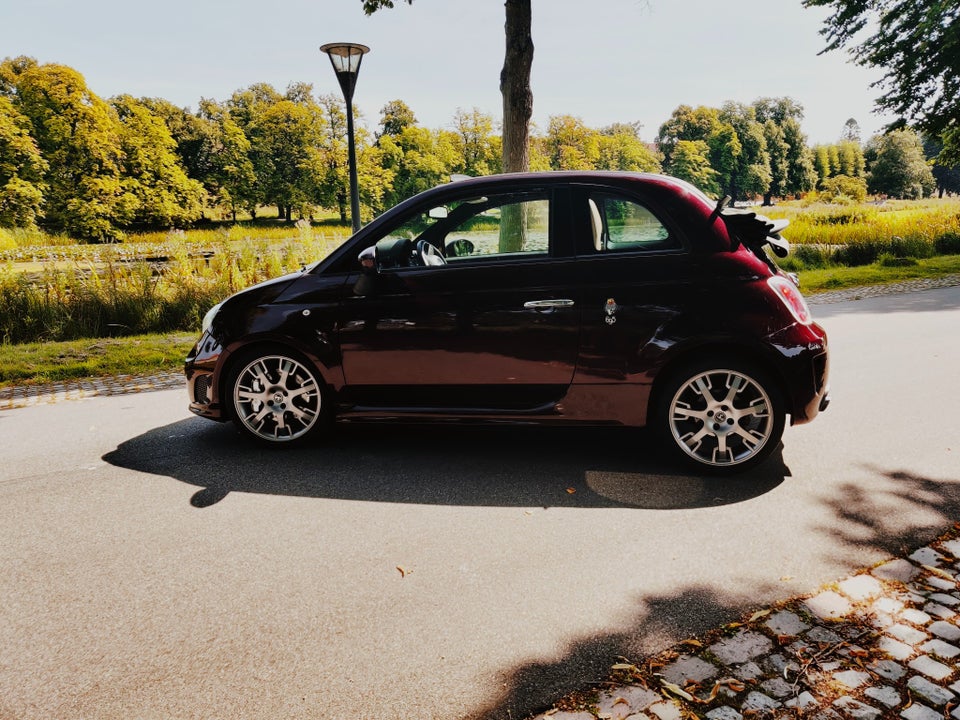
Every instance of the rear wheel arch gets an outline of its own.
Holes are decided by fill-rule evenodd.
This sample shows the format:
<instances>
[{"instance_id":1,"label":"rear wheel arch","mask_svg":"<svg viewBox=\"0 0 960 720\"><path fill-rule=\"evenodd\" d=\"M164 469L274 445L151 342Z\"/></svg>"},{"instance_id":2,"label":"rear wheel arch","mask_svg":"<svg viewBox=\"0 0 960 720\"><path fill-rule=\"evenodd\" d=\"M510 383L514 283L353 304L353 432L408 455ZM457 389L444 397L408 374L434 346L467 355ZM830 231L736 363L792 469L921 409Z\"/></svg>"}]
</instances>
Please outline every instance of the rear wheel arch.
<instances>
[{"instance_id":1,"label":"rear wheel arch","mask_svg":"<svg viewBox=\"0 0 960 720\"><path fill-rule=\"evenodd\" d=\"M656 374L652 386L647 414L648 424L653 422L657 405L660 401L665 388L672 384L686 368L705 359L735 361L756 367L770 378L785 405L784 409L790 414L790 396L787 382L772 358L760 349L735 343L721 342L690 347L672 356Z\"/></svg>"},{"instance_id":2,"label":"rear wheel arch","mask_svg":"<svg viewBox=\"0 0 960 720\"><path fill-rule=\"evenodd\" d=\"M741 353L698 353L672 368L672 372L664 377L650 405L650 425L666 449L678 459L709 473L728 473L741 471L761 463L778 448L786 422L787 400L773 374Z\"/></svg>"}]
</instances>

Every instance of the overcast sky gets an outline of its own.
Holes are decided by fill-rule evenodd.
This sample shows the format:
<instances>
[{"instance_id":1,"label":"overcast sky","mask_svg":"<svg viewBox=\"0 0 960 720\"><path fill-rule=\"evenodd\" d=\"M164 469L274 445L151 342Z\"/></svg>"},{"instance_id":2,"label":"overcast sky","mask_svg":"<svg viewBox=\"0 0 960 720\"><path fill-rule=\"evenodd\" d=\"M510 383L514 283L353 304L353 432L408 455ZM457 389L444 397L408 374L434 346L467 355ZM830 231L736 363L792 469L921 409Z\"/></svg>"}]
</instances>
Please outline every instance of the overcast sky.
<instances>
[{"instance_id":1,"label":"overcast sky","mask_svg":"<svg viewBox=\"0 0 960 720\"><path fill-rule=\"evenodd\" d=\"M499 120L502 106L498 86L504 51L503 0L419 0L365 17L360 0L151 0L0 0L0 57L30 55L42 63L63 63L82 73L91 89L104 98L121 93L162 98L195 109L201 96L225 101L233 91L263 81L282 91L291 82L310 82L318 94L340 92L327 58L317 48L330 41L360 42L372 48L364 59L353 102L374 128L384 103L397 98L407 102L422 125L433 128L448 127L456 110L478 108ZM854 66L843 52L817 56L824 43L818 32L826 12L803 8L799 0L533 0L533 62L534 122L544 130L551 115L571 113L593 128L616 122L642 122L642 139L652 141L659 127L679 104L719 106L727 99L748 103L760 97L790 96L805 107L804 130L812 143L837 141L848 117L858 120L865 140L890 120L872 113L879 73Z\"/></svg>"}]
</instances>

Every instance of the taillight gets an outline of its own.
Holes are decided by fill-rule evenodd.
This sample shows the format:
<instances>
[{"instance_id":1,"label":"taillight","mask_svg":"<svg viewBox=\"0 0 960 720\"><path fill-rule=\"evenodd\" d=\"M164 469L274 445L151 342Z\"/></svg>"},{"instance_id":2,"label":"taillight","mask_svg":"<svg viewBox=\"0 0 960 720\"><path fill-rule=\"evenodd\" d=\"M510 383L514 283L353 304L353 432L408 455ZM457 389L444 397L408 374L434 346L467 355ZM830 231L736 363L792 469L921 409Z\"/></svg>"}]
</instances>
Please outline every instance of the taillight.
<instances>
[{"instance_id":1,"label":"taillight","mask_svg":"<svg viewBox=\"0 0 960 720\"><path fill-rule=\"evenodd\" d=\"M777 275L769 278L767 282L770 287L780 299L799 323L806 325L812 323L812 317L806 302L803 296L795 285L788 279Z\"/></svg>"}]
</instances>

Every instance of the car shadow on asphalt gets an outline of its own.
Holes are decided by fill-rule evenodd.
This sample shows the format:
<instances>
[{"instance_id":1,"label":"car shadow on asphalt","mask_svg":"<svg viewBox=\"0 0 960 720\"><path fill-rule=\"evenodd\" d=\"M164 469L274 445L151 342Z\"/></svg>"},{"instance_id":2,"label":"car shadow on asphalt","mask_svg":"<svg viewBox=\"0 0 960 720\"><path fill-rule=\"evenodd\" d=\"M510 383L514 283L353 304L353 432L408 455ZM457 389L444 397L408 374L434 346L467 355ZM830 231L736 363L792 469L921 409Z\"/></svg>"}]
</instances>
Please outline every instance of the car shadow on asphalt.
<instances>
[{"instance_id":1,"label":"car shadow on asphalt","mask_svg":"<svg viewBox=\"0 0 960 720\"><path fill-rule=\"evenodd\" d=\"M274 448L254 445L228 425L214 425L202 419L192 418L152 430L126 441L102 457L108 464L172 478L199 488L190 501L197 508L209 507L234 492L425 505L679 509L719 506L746 501L775 489L789 474L779 449L761 467L729 478L690 474L662 453L649 432L625 428L569 428L364 424L339 424L327 438L301 446Z\"/></svg>"}]
</instances>

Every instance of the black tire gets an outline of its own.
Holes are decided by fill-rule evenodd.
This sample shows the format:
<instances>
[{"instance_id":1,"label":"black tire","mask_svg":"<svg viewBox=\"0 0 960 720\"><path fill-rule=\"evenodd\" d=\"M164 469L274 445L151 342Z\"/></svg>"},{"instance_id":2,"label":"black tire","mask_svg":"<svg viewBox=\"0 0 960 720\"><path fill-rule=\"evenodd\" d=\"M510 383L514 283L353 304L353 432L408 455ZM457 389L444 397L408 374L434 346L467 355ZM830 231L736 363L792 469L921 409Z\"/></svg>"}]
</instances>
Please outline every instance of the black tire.
<instances>
[{"instance_id":1,"label":"black tire","mask_svg":"<svg viewBox=\"0 0 960 720\"><path fill-rule=\"evenodd\" d=\"M261 347L242 353L232 364L225 393L231 419L241 432L259 442L270 445L280 445L300 442L317 434L331 416L327 400L328 394L322 378L312 363L297 353L282 347Z\"/></svg>"},{"instance_id":2,"label":"black tire","mask_svg":"<svg viewBox=\"0 0 960 720\"><path fill-rule=\"evenodd\" d=\"M687 364L670 374L658 392L654 418L655 430L665 444L676 457L700 470L716 474L727 474L744 471L761 463L778 447L785 425L785 410L780 390L767 373L754 365L737 359L720 357Z\"/></svg>"}]
</instances>

